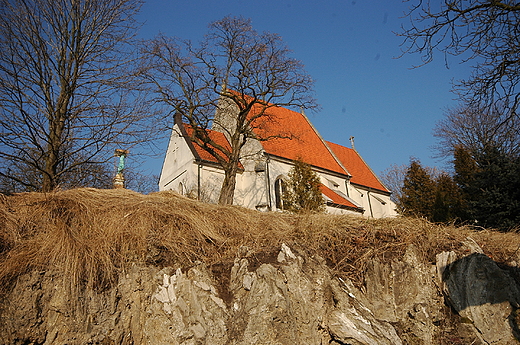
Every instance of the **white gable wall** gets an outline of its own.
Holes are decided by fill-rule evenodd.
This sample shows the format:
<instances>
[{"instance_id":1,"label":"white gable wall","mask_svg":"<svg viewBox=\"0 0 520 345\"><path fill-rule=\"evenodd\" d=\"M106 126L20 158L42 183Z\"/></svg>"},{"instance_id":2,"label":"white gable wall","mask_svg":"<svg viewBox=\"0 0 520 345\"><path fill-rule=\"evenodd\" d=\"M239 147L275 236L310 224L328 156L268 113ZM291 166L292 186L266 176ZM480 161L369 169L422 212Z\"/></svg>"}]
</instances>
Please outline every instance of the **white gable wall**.
<instances>
[{"instance_id":1,"label":"white gable wall","mask_svg":"<svg viewBox=\"0 0 520 345\"><path fill-rule=\"evenodd\" d=\"M172 131L168 147L162 169L159 182L159 191L172 190L185 195L188 190L188 184L190 186L194 177L193 165L194 157L189 147L184 138L181 137L179 128L177 124L175 124Z\"/></svg>"},{"instance_id":2,"label":"white gable wall","mask_svg":"<svg viewBox=\"0 0 520 345\"><path fill-rule=\"evenodd\" d=\"M396 211L396 207L395 203L391 201L389 195L384 195L376 193L372 190L369 195L371 202L372 214L371 216L375 218L395 217L398 215Z\"/></svg>"},{"instance_id":3,"label":"white gable wall","mask_svg":"<svg viewBox=\"0 0 520 345\"><path fill-rule=\"evenodd\" d=\"M390 196L376 190L370 189L359 185L349 184L349 188L350 192L349 196L358 203L365 209L365 216L368 217L379 218L396 216L395 205L390 199Z\"/></svg>"},{"instance_id":4,"label":"white gable wall","mask_svg":"<svg viewBox=\"0 0 520 345\"><path fill-rule=\"evenodd\" d=\"M199 196L199 185L200 187L200 197L202 201L214 203L218 202L221 186L224 179L224 171L208 162L197 163L195 158L185 138L182 137L179 127L176 123L173 128L161 173L159 184L159 191L170 190L195 198ZM236 175L236 186L234 204L254 209L259 205L267 205L266 180L265 173L255 173L256 161L261 162L261 145L256 141L252 140L243 148L243 156L248 158L240 160L246 169Z\"/></svg>"},{"instance_id":5,"label":"white gable wall","mask_svg":"<svg viewBox=\"0 0 520 345\"><path fill-rule=\"evenodd\" d=\"M200 197L202 201L210 202L214 202L218 201L218 197L224 174L220 169L195 162L195 158L186 140L182 137L181 131L176 123L173 128L161 173L159 184L159 191L171 190L183 195L197 198L199 191L199 180L200 182Z\"/></svg>"}]
</instances>

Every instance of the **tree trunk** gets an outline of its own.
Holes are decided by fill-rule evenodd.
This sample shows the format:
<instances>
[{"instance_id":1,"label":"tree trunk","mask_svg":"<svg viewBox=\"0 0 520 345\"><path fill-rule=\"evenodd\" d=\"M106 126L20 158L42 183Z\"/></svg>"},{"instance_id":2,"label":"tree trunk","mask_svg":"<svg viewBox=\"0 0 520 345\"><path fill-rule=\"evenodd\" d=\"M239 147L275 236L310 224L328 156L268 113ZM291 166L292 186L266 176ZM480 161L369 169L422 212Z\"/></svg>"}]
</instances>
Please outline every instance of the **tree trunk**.
<instances>
[{"instance_id":1,"label":"tree trunk","mask_svg":"<svg viewBox=\"0 0 520 345\"><path fill-rule=\"evenodd\" d=\"M45 171L43 172L43 176L42 187L41 191L45 193L50 192L56 187L56 162L57 158L54 152L50 152L48 157L46 159L45 167Z\"/></svg>"},{"instance_id":2,"label":"tree trunk","mask_svg":"<svg viewBox=\"0 0 520 345\"><path fill-rule=\"evenodd\" d=\"M66 111L70 97L65 94L64 87L62 85L62 94L60 95L60 99L58 103L59 110L52 114L52 120L49 121L49 135L47 152L47 156L45 160L45 170L43 174L42 192L50 192L57 187L58 164L63 132L65 127Z\"/></svg>"},{"instance_id":3,"label":"tree trunk","mask_svg":"<svg viewBox=\"0 0 520 345\"><path fill-rule=\"evenodd\" d=\"M235 168L230 170L226 169L225 174L224 180L221 189L219 199L219 204L224 205L232 205L233 203L235 189L236 181L236 177L237 169Z\"/></svg>"}]
</instances>

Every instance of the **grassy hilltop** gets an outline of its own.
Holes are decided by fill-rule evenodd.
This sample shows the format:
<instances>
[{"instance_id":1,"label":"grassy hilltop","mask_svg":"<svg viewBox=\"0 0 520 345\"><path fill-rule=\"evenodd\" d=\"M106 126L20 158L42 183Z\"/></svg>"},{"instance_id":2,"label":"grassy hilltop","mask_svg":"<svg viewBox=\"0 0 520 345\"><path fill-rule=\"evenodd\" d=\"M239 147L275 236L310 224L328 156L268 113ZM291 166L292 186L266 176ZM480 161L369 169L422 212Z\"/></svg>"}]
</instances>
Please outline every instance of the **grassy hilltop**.
<instances>
[{"instance_id":1,"label":"grassy hilltop","mask_svg":"<svg viewBox=\"0 0 520 345\"><path fill-rule=\"evenodd\" d=\"M474 231L467 227L441 226L420 219L402 218L374 220L353 216L338 216L322 214L306 215L292 215L273 212L264 213L233 206L223 206L204 204L167 191L145 195L126 190L77 189L52 193L23 193L10 196L0 195L0 284L7 291L19 275L34 270L54 270L64 275L73 287L89 287L102 290L115 283L118 275L128 264L136 262L159 266L188 267L201 260L216 272L223 267L230 267L237 253L245 246L258 258L264 260L277 253L282 242L311 254L322 256L336 275L350 278L358 286L363 284L362 278L368 258L377 257L384 261L402 255L409 244L415 244L425 261L434 263L436 254L446 250L461 251L461 240L470 236L482 247L485 253L499 263L509 261L518 249L520 236L515 233L502 233L484 230Z\"/></svg>"}]
</instances>

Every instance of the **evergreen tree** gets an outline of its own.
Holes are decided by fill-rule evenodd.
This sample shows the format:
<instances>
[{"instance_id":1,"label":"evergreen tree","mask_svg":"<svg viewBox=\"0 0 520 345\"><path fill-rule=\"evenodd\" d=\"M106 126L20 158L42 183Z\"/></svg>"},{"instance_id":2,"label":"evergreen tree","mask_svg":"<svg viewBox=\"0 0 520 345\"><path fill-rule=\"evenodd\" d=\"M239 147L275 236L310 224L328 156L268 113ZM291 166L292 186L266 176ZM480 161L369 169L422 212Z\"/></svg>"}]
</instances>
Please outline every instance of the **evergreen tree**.
<instances>
[{"instance_id":1,"label":"evergreen tree","mask_svg":"<svg viewBox=\"0 0 520 345\"><path fill-rule=\"evenodd\" d=\"M520 157L513 153L506 153L501 146L491 144L471 152L461 147L457 147L454 153L455 180L461 189L464 202L461 208L461 219L473 222L481 226L499 229L505 231L520 226Z\"/></svg>"},{"instance_id":2,"label":"evergreen tree","mask_svg":"<svg viewBox=\"0 0 520 345\"><path fill-rule=\"evenodd\" d=\"M454 164L455 174L454 179L457 184L464 190L469 192L470 186L474 184L475 176L478 169L477 163L473 157L468 150L461 146L457 146L454 151Z\"/></svg>"},{"instance_id":3,"label":"evergreen tree","mask_svg":"<svg viewBox=\"0 0 520 345\"><path fill-rule=\"evenodd\" d=\"M479 169L477 163L469 151L459 144L454 150L454 159L453 163L455 172L454 179L460 190L461 198L460 208L458 214L460 221L474 221L473 213L470 208L471 201L477 199L478 189L475 189L475 175Z\"/></svg>"},{"instance_id":4,"label":"evergreen tree","mask_svg":"<svg viewBox=\"0 0 520 345\"><path fill-rule=\"evenodd\" d=\"M408 215L421 217L425 217L431 220L432 214L432 209L435 198L435 184L430 175L421 165L417 159L412 159L404 179L402 193L399 203L402 209L404 215Z\"/></svg>"},{"instance_id":5,"label":"evergreen tree","mask_svg":"<svg viewBox=\"0 0 520 345\"><path fill-rule=\"evenodd\" d=\"M435 180L435 197L432 209L431 220L435 222L447 222L456 220L460 220L463 201L461 191L459 187L451 176L446 173L441 173Z\"/></svg>"},{"instance_id":6,"label":"evergreen tree","mask_svg":"<svg viewBox=\"0 0 520 345\"><path fill-rule=\"evenodd\" d=\"M298 213L309 211L312 212L323 212L325 209L325 203L320 188L321 183L318 175L312 170L311 166L300 159L294 160L294 165L291 169L288 176L287 187L283 195L283 208L291 212Z\"/></svg>"},{"instance_id":7,"label":"evergreen tree","mask_svg":"<svg viewBox=\"0 0 520 345\"><path fill-rule=\"evenodd\" d=\"M481 226L496 228L505 231L510 230L520 225L520 157L508 155L503 152L496 147L490 146L475 155L475 160L478 167L474 175L474 179L467 189L469 192L469 204L472 216Z\"/></svg>"}]
</instances>

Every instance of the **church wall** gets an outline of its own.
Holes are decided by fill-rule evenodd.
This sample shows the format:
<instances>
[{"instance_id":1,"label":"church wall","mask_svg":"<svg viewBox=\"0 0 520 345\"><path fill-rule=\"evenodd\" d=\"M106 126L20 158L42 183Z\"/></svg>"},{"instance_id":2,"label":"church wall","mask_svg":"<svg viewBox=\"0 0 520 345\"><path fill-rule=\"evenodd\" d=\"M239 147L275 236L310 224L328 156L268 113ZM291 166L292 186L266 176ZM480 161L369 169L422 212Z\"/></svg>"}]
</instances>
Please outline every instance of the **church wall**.
<instances>
[{"instance_id":1,"label":"church wall","mask_svg":"<svg viewBox=\"0 0 520 345\"><path fill-rule=\"evenodd\" d=\"M195 178L192 165L193 165L194 156L184 138L181 137L178 125L176 124L173 128L164 161L159 182L159 191L172 190L181 194L185 194L188 185L191 185Z\"/></svg>"}]
</instances>

